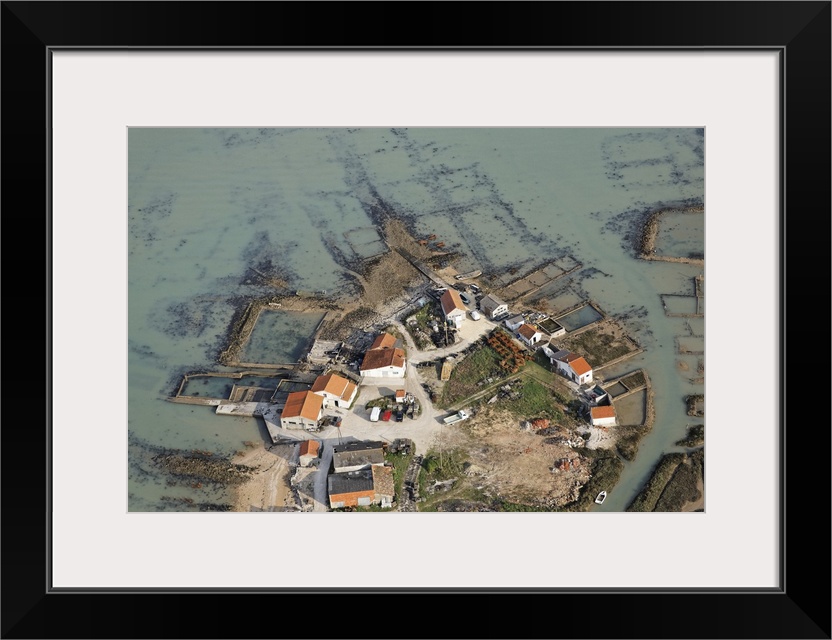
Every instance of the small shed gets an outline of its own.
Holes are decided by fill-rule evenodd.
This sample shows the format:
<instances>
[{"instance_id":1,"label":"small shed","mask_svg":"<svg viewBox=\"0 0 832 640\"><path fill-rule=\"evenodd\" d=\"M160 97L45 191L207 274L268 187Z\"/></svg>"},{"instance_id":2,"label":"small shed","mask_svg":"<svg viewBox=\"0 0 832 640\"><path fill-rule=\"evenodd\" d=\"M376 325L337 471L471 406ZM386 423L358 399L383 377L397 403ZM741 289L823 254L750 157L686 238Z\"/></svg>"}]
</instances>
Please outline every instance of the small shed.
<instances>
[{"instance_id":1,"label":"small shed","mask_svg":"<svg viewBox=\"0 0 832 640\"><path fill-rule=\"evenodd\" d=\"M590 412L590 421L593 426L614 426L616 423L616 417L614 407L611 405L605 405L603 406L599 406L591 407Z\"/></svg>"},{"instance_id":2,"label":"small shed","mask_svg":"<svg viewBox=\"0 0 832 640\"><path fill-rule=\"evenodd\" d=\"M299 462L302 467L308 467L319 456L320 450L320 442L311 439L309 440L304 440L300 445L299 458Z\"/></svg>"}]
</instances>

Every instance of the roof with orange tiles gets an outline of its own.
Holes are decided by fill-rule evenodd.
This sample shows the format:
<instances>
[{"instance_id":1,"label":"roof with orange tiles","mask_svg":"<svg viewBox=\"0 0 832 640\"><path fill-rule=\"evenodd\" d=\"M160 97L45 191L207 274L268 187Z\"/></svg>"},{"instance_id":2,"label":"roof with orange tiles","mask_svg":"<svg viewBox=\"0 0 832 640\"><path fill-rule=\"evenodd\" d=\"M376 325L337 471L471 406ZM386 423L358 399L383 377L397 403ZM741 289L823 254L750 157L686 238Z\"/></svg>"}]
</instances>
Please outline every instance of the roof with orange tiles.
<instances>
[{"instance_id":1,"label":"roof with orange tiles","mask_svg":"<svg viewBox=\"0 0 832 640\"><path fill-rule=\"evenodd\" d=\"M454 289L450 288L441 296L440 301L443 313L447 316L450 313L455 310L461 310L465 312L466 308L461 299L459 293Z\"/></svg>"},{"instance_id":2,"label":"roof with orange tiles","mask_svg":"<svg viewBox=\"0 0 832 640\"><path fill-rule=\"evenodd\" d=\"M591 416L593 419L610 418L615 418L615 413L613 405L607 405L605 406L597 406L591 408Z\"/></svg>"},{"instance_id":3,"label":"roof with orange tiles","mask_svg":"<svg viewBox=\"0 0 832 640\"><path fill-rule=\"evenodd\" d=\"M592 368L586 360L583 357L579 356L574 359L566 360L569 364L572 369L576 374L580 376L592 371Z\"/></svg>"},{"instance_id":4,"label":"roof with orange tiles","mask_svg":"<svg viewBox=\"0 0 832 640\"><path fill-rule=\"evenodd\" d=\"M406 394L405 390L403 389L397 389L395 393L395 397L398 398L404 398Z\"/></svg>"},{"instance_id":5,"label":"roof with orange tiles","mask_svg":"<svg viewBox=\"0 0 832 640\"><path fill-rule=\"evenodd\" d=\"M397 340L393 335L387 333L383 333L376 337L370 348L371 349L387 348L391 348L395 347Z\"/></svg>"},{"instance_id":6,"label":"roof with orange tiles","mask_svg":"<svg viewBox=\"0 0 832 640\"><path fill-rule=\"evenodd\" d=\"M359 368L363 371L381 368L389 366L399 367L403 367L405 363L404 350L396 348L387 348L383 349L368 350Z\"/></svg>"},{"instance_id":7,"label":"roof with orange tiles","mask_svg":"<svg viewBox=\"0 0 832 640\"><path fill-rule=\"evenodd\" d=\"M336 374L329 374L317 377L311 388L312 393L325 392L331 394L339 398L347 400L351 397L356 385L348 380Z\"/></svg>"},{"instance_id":8,"label":"roof with orange tiles","mask_svg":"<svg viewBox=\"0 0 832 640\"><path fill-rule=\"evenodd\" d=\"M319 441L313 440L305 440L300 444L300 449L299 456L311 455L317 457L319 451L320 445Z\"/></svg>"},{"instance_id":9,"label":"roof with orange tiles","mask_svg":"<svg viewBox=\"0 0 832 640\"><path fill-rule=\"evenodd\" d=\"M285 405L281 414L281 418L302 417L311 420L318 420L323 402L323 397L309 391L297 391L289 394Z\"/></svg>"},{"instance_id":10,"label":"roof with orange tiles","mask_svg":"<svg viewBox=\"0 0 832 640\"><path fill-rule=\"evenodd\" d=\"M533 325L528 324L524 324L519 327L518 332L524 337L528 340L532 339L534 335L538 332L537 328Z\"/></svg>"}]
</instances>

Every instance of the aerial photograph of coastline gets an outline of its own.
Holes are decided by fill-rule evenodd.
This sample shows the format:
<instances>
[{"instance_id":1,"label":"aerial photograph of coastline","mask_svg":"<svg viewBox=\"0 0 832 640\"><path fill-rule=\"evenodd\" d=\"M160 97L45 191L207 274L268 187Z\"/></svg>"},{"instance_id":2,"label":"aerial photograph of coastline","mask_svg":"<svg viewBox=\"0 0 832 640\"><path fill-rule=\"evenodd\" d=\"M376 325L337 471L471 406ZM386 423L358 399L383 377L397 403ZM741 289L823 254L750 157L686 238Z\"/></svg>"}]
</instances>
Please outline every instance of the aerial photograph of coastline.
<instances>
[{"instance_id":1,"label":"aerial photograph of coastline","mask_svg":"<svg viewBox=\"0 0 832 640\"><path fill-rule=\"evenodd\" d=\"M133 512L704 512L705 130L701 128L138 128L128 130L128 511Z\"/></svg>"}]
</instances>

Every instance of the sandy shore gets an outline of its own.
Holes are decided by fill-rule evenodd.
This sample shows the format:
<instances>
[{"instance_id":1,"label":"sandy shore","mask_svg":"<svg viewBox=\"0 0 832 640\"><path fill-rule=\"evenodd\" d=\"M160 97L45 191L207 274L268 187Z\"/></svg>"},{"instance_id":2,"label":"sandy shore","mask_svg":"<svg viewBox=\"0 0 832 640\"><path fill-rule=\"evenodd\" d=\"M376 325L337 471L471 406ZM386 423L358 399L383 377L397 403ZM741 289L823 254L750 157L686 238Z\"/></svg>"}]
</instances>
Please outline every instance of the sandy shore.
<instances>
[{"instance_id":1,"label":"sandy shore","mask_svg":"<svg viewBox=\"0 0 832 640\"><path fill-rule=\"evenodd\" d=\"M269 511L282 510L293 503L289 480L292 469L289 465L288 460L274 452L260 448L245 451L242 455L234 459L234 463L247 465L257 469L246 482L235 488L233 499L233 511Z\"/></svg>"}]
</instances>

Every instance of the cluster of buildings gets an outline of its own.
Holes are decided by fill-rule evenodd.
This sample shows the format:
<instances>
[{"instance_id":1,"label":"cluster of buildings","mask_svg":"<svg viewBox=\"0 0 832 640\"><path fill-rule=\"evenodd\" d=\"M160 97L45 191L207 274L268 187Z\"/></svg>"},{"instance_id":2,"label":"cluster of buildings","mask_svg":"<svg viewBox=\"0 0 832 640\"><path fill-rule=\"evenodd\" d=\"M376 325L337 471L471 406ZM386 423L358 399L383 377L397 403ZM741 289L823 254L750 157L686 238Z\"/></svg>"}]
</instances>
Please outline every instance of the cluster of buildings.
<instances>
[{"instance_id":1,"label":"cluster of buildings","mask_svg":"<svg viewBox=\"0 0 832 640\"><path fill-rule=\"evenodd\" d=\"M289 394L280 416L281 428L315 430L318 426L325 410L331 408L350 408L357 394L358 384L336 373L318 376L308 391L298 391ZM406 371L406 357L400 341L391 334L381 333L374 341L365 354L359 368L360 377L404 378Z\"/></svg>"},{"instance_id":2,"label":"cluster of buildings","mask_svg":"<svg viewBox=\"0 0 832 640\"><path fill-rule=\"evenodd\" d=\"M480 298L479 309L491 321L500 322L524 344L531 349L541 348L550 361L556 372L578 385L590 384L593 380L593 369L583 356L560 348L551 341L565 334L565 328L555 321L539 314L543 319L542 325L547 325L544 330L522 314L510 315L508 304L492 293ZM449 287L439 299L442 312L446 321L459 329L466 316L466 307L457 291ZM609 402L606 398L594 402L590 409L590 421L593 426L607 426L615 424L614 407L610 404L599 405L599 402Z\"/></svg>"},{"instance_id":3,"label":"cluster of buildings","mask_svg":"<svg viewBox=\"0 0 832 640\"><path fill-rule=\"evenodd\" d=\"M327 474L327 495L330 508L339 509L348 507L378 505L384 508L392 507L394 499L394 490L393 467L385 465L384 454L384 443L377 441L354 441L333 446L332 473ZM311 439L300 443L299 462L302 467L309 467L321 453L321 443Z\"/></svg>"},{"instance_id":4,"label":"cluster of buildings","mask_svg":"<svg viewBox=\"0 0 832 640\"><path fill-rule=\"evenodd\" d=\"M334 509L356 506L369 506L375 504L385 508L392 507L394 496L393 468L384 464L384 443L375 441L356 441L333 446L333 472L327 476L327 488L330 507Z\"/></svg>"}]
</instances>

